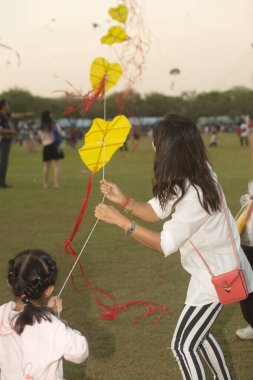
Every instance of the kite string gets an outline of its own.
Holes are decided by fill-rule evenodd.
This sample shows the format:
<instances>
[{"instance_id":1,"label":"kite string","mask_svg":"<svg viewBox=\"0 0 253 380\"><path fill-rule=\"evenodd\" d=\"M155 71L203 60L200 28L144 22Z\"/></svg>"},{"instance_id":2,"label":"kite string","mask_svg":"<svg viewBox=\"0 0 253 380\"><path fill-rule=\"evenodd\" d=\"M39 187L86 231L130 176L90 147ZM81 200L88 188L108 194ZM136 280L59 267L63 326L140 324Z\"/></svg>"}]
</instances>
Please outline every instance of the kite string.
<instances>
[{"instance_id":1,"label":"kite string","mask_svg":"<svg viewBox=\"0 0 253 380\"><path fill-rule=\"evenodd\" d=\"M97 219L92 228L89 235L88 236L81 249L70 271L61 288L58 294L58 297L60 297L76 266L79 261L81 256L91 237L99 221L99 219ZM102 145L103 159L102 175L103 181L105 178L105 173L106 155L105 136L102 142L101 141ZM106 82L106 77L105 75L104 82L104 121L106 118L106 94L105 90ZM101 203L104 203L105 199L105 195L103 195Z\"/></svg>"},{"instance_id":2,"label":"kite string","mask_svg":"<svg viewBox=\"0 0 253 380\"><path fill-rule=\"evenodd\" d=\"M76 266L87 244L89 240L92 235L95 228L99 220L100 219L97 219L90 232L90 233L87 238L84 244L73 265L67 277L60 290L58 294L58 297L60 297L68 281L72 274L72 273Z\"/></svg>"}]
</instances>

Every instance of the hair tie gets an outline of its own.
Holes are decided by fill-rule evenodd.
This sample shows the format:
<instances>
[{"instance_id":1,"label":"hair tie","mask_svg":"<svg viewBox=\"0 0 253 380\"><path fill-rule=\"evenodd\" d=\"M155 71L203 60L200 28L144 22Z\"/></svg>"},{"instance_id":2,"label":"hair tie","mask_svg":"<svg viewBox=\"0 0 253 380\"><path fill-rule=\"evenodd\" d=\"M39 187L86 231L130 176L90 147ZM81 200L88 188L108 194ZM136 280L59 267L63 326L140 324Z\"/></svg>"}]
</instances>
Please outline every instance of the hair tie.
<instances>
[{"instance_id":1,"label":"hair tie","mask_svg":"<svg viewBox=\"0 0 253 380\"><path fill-rule=\"evenodd\" d=\"M29 300L26 294L22 294L20 297L23 303L26 304L30 301Z\"/></svg>"}]
</instances>

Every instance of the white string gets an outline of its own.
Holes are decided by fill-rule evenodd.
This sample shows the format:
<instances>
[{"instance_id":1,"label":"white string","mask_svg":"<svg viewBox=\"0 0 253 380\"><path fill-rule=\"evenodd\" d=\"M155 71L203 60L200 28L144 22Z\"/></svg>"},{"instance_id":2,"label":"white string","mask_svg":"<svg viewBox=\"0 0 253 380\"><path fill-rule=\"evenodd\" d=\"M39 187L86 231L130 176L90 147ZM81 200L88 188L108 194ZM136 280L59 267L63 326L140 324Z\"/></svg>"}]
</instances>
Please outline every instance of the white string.
<instances>
[{"instance_id":1,"label":"white string","mask_svg":"<svg viewBox=\"0 0 253 380\"><path fill-rule=\"evenodd\" d=\"M105 89L107 78L106 74L105 76L104 81L104 120L106 120L106 102Z\"/></svg>"},{"instance_id":2,"label":"white string","mask_svg":"<svg viewBox=\"0 0 253 380\"><path fill-rule=\"evenodd\" d=\"M93 233L99 221L99 219L97 219L92 228L89 235L84 243L82 248L75 261L69 273L60 290L58 294L58 297L60 297L62 293L78 262L85 248L89 241L89 240ZM102 154L103 160L102 175L103 181L105 178L105 170L106 158L106 154L105 137L102 142L99 142L99 144L102 144ZM106 77L105 75L104 90L104 121L106 118L106 98L105 93ZM101 203L103 204L105 200L105 196L104 194ZM58 315L60 318L60 314L58 310Z\"/></svg>"},{"instance_id":3,"label":"white string","mask_svg":"<svg viewBox=\"0 0 253 380\"><path fill-rule=\"evenodd\" d=\"M80 258L91 236L99 220L100 219L97 219L94 225L91 230L91 231L84 244L78 256L67 277L58 295L59 298L64 289L72 273Z\"/></svg>"}]
</instances>

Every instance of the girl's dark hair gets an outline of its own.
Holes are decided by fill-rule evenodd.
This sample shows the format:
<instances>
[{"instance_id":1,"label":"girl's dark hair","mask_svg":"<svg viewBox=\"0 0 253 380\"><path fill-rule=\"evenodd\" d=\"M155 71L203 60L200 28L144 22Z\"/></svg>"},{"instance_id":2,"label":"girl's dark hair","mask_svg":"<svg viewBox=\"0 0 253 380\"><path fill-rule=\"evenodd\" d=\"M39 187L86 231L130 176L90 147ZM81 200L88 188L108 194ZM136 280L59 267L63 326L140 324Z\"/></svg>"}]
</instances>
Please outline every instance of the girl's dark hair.
<instances>
[{"instance_id":1,"label":"girl's dark hair","mask_svg":"<svg viewBox=\"0 0 253 380\"><path fill-rule=\"evenodd\" d=\"M55 261L46 253L40 250L26 250L14 256L14 259L9 260L8 277L8 281L12 289L15 296L20 297L25 305L24 309L14 319L14 329L18 334L22 333L26 325L33 325L36 321L39 323L43 320L52 321L52 314L55 314L52 309L43 306L43 292L51 285L55 284L57 276L57 270ZM32 301L39 301L37 304Z\"/></svg>"},{"instance_id":2,"label":"girl's dark hair","mask_svg":"<svg viewBox=\"0 0 253 380\"><path fill-rule=\"evenodd\" d=\"M203 141L196 125L193 121L182 116L174 114L169 114L154 127L153 132L154 145L156 149L154 164L153 195L159 199L161 207L165 209L167 202L175 197L178 197L178 189L181 192L180 197L176 200L174 205L181 200L186 192L189 185L194 186L197 192L200 204L209 213L215 212L220 210L220 200L218 184L213 176ZM202 197L200 196L199 189L202 191Z\"/></svg>"},{"instance_id":3,"label":"girl's dark hair","mask_svg":"<svg viewBox=\"0 0 253 380\"><path fill-rule=\"evenodd\" d=\"M52 132L55 124L51 114L51 112L50 110L46 110L42 112L41 117L41 125L40 129L45 132Z\"/></svg>"}]
</instances>

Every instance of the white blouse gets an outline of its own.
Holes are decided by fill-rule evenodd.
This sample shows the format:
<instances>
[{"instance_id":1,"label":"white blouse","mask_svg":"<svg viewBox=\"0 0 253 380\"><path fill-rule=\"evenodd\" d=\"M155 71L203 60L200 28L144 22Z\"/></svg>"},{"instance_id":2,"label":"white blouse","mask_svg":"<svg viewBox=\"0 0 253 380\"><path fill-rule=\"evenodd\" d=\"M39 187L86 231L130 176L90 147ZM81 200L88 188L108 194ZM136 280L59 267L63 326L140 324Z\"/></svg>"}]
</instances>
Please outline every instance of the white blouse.
<instances>
[{"instance_id":1,"label":"white blouse","mask_svg":"<svg viewBox=\"0 0 253 380\"><path fill-rule=\"evenodd\" d=\"M164 255L167 256L180 249L182 267L191 275L186 300L187 305L197 306L219 301L214 287L211 281L211 276L198 255L191 245L189 239L193 242L195 246L199 251L215 275L227 272L235 269L236 263L224 211L208 214L199 202L197 190L191 185L184 196L175 207L174 213L171 211L176 198L168 202L165 210L162 210L158 198L153 198L148 202L160 219L165 219L172 213L171 218L164 223L161 235L161 245ZM253 292L253 272L249 263L243 251L240 246L240 238L235 221L227 207L224 195L224 201L232 232L242 268L243 268L249 292ZM201 189L199 190L200 197L202 195Z\"/></svg>"}]
</instances>

